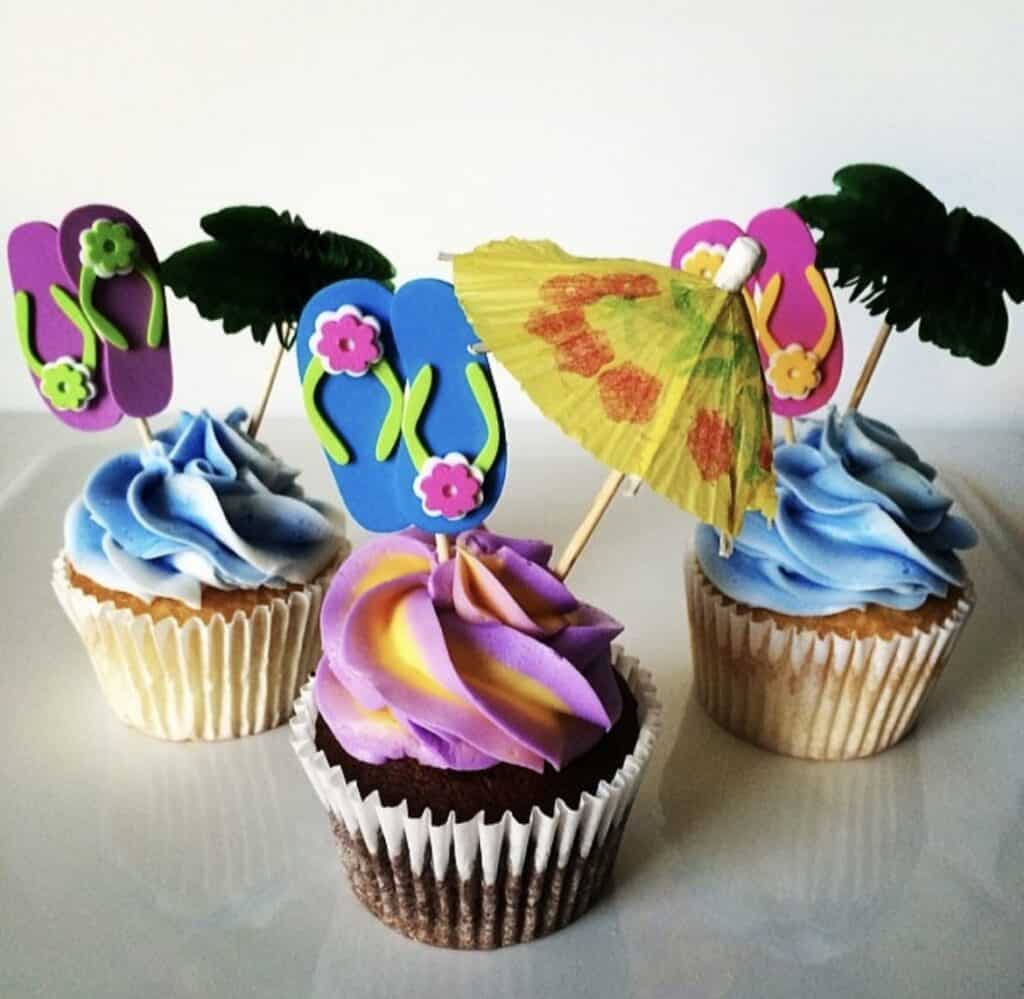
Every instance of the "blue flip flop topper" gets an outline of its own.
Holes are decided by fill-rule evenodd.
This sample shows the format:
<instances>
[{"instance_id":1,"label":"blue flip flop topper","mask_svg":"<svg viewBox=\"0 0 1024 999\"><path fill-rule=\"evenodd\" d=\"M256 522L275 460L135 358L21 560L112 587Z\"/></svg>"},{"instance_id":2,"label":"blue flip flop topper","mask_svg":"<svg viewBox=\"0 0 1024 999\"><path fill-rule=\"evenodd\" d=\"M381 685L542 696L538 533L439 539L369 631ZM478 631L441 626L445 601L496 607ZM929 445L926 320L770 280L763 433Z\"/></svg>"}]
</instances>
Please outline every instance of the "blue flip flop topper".
<instances>
[{"instance_id":1,"label":"blue flip flop topper","mask_svg":"<svg viewBox=\"0 0 1024 999\"><path fill-rule=\"evenodd\" d=\"M500 408L486 355L470 351L479 342L455 296L452 284L434 279L417 279L403 285L394 296L391 308L391 330L407 383L402 424L402 449L396 497L406 523L431 532L451 534L477 526L490 514L500 497L506 473L505 437Z\"/></svg>"},{"instance_id":2,"label":"blue flip flop topper","mask_svg":"<svg viewBox=\"0 0 1024 999\"><path fill-rule=\"evenodd\" d=\"M306 414L326 454L337 485L350 515L367 531L388 532L405 528L410 521L398 500L401 456L400 442L403 406L403 378L392 336L391 321L392 293L379 283L365 279L353 279L336 282L315 294L303 309L298 327L296 352Z\"/></svg>"}]
</instances>

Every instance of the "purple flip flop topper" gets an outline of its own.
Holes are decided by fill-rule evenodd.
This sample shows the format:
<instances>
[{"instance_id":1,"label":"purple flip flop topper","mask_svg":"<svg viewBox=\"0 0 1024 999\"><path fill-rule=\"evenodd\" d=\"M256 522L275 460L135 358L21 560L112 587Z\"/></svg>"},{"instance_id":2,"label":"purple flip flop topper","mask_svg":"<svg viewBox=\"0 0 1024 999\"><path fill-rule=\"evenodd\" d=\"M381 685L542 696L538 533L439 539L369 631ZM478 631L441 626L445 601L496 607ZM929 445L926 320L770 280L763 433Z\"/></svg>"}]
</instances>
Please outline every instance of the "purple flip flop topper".
<instances>
[{"instance_id":1,"label":"purple flip flop topper","mask_svg":"<svg viewBox=\"0 0 1024 999\"><path fill-rule=\"evenodd\" d=\"M173 383L170 347L163 288L157 276L158 258L146 233L131 215L113 206L89 205L72 210L61 223L58 238L60 255L83 310L104 340L105 368L111 396L124 413L133 417L150 417L162 411L170 401Z\"/></svg>"},{"instance_id":2,"label":"purple flip flop topper","mask_svg":"<svg viewBox=\"0 0 1024 999\"><path fill-rule=\"evenodd\" d=\"M745 232L764 246L765 259L745 286L773 412L784 417L801 416L825 405L836 389L842 371L843 349L837 313L828 283L815 266L816 248L811 231L794 211L783 208L764 211L752 219ZM729 246L744 230L729 220L711 220L688 229L677 241L671 257L672 266L713 277Z\"/></svg>"},{"instance_id":3,"label":"purple flip flop topper","mask_svg":"<svg viewBox=\"0 0 1024 999\"><path fill-rule=\"evenodd\" d=\"M110 428L119 422L123 413L108 390L105 346L94 333L78 307L76 289L63 267L59 250L57 229L48 222L30 222L14 228L8 240L8 260L12 283L16 298L18 333L23 339L22 345L36 388L53 415L72 428L84 431L97 431ZM71 361L71 379L77 379L77 385L62 384L58 367ZM54 405L55 389L72 393L60 406ZM92 396L86 400L83 387L87 382ZM58 374L56 385L51 382L51 374ZM82 361L94 360L90 367Z\"/></svg>"}]
</instances>

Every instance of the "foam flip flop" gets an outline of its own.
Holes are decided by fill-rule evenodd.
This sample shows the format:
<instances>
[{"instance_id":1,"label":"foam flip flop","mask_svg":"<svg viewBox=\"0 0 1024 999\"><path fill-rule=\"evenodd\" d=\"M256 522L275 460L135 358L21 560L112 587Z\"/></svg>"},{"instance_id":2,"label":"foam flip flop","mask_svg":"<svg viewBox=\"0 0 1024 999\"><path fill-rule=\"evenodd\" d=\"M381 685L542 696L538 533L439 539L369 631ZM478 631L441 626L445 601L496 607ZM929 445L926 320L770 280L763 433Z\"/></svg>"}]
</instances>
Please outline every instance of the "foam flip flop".
<instances>
[{"instance_id":1,"label":"foam flip flop","mask_svg":"<svg viewBox=\"0 0 1024 999\"><path fill-rule=\"evenodd\" d=\"M755 320L767 385L771 394L773 411L784 417L799 416L822 407L833 396L842 372L843 347L835 305L828 283L816 266L817 248L812 234L801 218L792 209L782 208L761 212L751 220L746 231L765 248L765 256L756 274L756 281L762 293Z\"/></svg>"},{"instance_id":2,"label":"foam flip flop","mask_svg":"<svg viewBox=\"0 0 1024 999\"><path fill-rule=\"evenodd\" d=\"M37 390L54 415L68 426L85 431L104 430L118 423L123 414L107 387L106 348L79 307L74 284L69 279L61 261L57 229L47 222L30 222L15 228L8 239L8 261L15 299L15 326L22 352Z\"/></svg>"},{"instance_id":3,"label":"foam flip flop","mask_svg":"<svg viewBox=\"0 0 1024 999\"><path fill-rule=\"evenodd\" d=\"M366 530L391 533L410 524L397 503L397 467L400 461L400 440L403 402L401 370L392 337L391 316L393 293L379 283L365 279L350 279L334 283L316 293L304 307L298 326L296 352L306 414L320 441L349 514Z\"/></svg>"},{"instance_id":4,"label":"foam flip flop","mask_svg":"<svg viewBox=\"0 0 1024 999\"><path fill-rule=\"evenodd\" d=\"M786 417L800 416L823 406L833 394L842 371L843 349L835 305L826 279L815 267L816 247L812 234L799 216L788 207L765 210L753 218L745 231L729 220L709 220L686 230L676 242L671 259L672 266L712 279L734 239L745 234L759 241L766 254L746 285L745 296L757 337L759 353L774 413Z\"/></svg>"},{"instance_id":5,"label":"foam flip flop","mask_svg":"<svg viewBox=\"0 0 1024 999\"><path fill-rule=\"evenodd\" d=\"M671 262L672 267L696 274L712 281L733 242L740 236L744 235L744 231L732 221L723 219L713 219L698 224L688 229L679 237L672 251Z\"/></svg>"},{"instance_id":6,"label":"foam flip flop","mask_svg":"<svg viewBox=\"0 0 1024 999\"><path fill-rule=\"evenodd\" d=\"M133 417L150 417L162 411L170 401L173 380L164 291L158 275L158 258L146 233L131 215L111 205L88 205L73 210L63 219L58 232L59 251L65 272L75 288L82 313L105 344L105 367L110 393L124 413Z\"/></svg>"},{"instance_id":7,"label":"foam flip flop","mask_svg":"<svg viewBox=\"0 0 1024 999\"><path fill-rule=\"evenodd\" d=\"M455 296L452 284L434 279L417 279L403 285L395 295L391 311L393 337L408 382L402 428L403 464L397 499L409 523L430 532L452 534L480 525L495 506L503 488L506 469L505 439L501 414L486 355L472 353L469 348L479 342Z\"/></svg>"}]
</instances>

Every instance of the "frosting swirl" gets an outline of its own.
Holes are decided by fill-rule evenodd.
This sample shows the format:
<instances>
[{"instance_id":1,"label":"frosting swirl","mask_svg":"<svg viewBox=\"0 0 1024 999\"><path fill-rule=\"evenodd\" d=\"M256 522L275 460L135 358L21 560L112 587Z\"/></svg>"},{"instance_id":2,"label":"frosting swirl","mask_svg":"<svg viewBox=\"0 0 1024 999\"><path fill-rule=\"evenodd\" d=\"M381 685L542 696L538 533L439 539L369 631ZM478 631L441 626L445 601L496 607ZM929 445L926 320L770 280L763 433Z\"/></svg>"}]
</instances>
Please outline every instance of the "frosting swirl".
<instances>
[{"instance_id":1,"label":"frosting swirl","mask_svg":"<svg viewBox=\"0 0 1024 999\"><path fill-rule=\"evenodd\" d=\"M730 557L720 556L718 534L705 524L698 528L695 545L700 568L716 587L738 602L792 615L826 615L875 603L902 610L918 608L931 596L945 597L950 585L963 586L967 573L955 550L975 546L978 535L967 521L949 513L953 501L935 486L935 473L894 430L855 411L840 416L832 406L824 420L802 421L800 441L775 446L779 504L773 527L758 513L749 511Z\"/></svg>"},{"instance_id":2,"label":"frosting swirl","mask_svg":"<svg viewBox=\"0 0 1024 999\"><path fill-rule=\"evenodd\" d=\"M467 771L484 769L503 762L542 772L546 762L558 768L590 749L619 718L622 700L611 663L611 642L623 629L614 619L582 603L546 568L552 549L543 543L504 538L480 529L459 535L452 559L439 565L430 536L414 530L375 539L356 551L339 570L324 600L321 619L324 654L315 677L315 694L319 712L347 753L372 764L408 756L427 766Z\"/></svg>"},{"instance_id":3,"label":"frosting swirl","mask_svg":"<svg viewBox=\"0 0 1024 999\"><path fill-rule=\"evenodd\" d=\"M204 585L227 590L310 582L334 560L343 544L341 511L305 498L296 481L298 473L241 430L245 412L237 408L222 422L204 410L197 415L182 413L176 426L155 436L154 443L141 451L122 453L103 463L90 477L81 496L72 503L65 518L65 552L73 567L102 585L146 600L167 596L199 609Z\"/></svg>"}]
</instances>

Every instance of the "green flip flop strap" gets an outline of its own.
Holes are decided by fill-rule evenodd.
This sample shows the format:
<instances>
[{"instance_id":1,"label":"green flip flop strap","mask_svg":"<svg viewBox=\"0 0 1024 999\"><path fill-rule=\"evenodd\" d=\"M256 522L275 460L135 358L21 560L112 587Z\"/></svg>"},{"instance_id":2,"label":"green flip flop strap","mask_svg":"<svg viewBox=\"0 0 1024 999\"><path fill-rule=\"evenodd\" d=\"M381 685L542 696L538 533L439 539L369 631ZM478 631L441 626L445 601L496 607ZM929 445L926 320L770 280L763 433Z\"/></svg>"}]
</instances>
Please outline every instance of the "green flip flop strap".
<instances>
[{"instance_id":1,"label":"green flip flop strap","mask_svg":"<svg viewBox=\"0 0 1024 999\"><path fill-rule=\"evenodd\" d=\"M92 297L96 281L96 273L91 267L83 266L81 271L79 283L79 298L82 310L97 334L117 349L122 350L129 350L129 344L122 332L108 319L100 313L93 302Z\"/></svg>"},{"instance_id":2,"label":"green flip flop strap","mask_svg":"<svg viewBox=\"0 0 1024 999\"><path fill-rule=\"evenodd\" d=\"M20 348L25 361L33 375L37 378L42 378L43 363L35 353L32 334L33 325L32 304L32 299L30 294L22 290L17 290L14 295L15 317L15 326Z\"/></svg>"},{"instance_id":3,"label":"green flip flop strap","mask_svg":"<svg viewBox=\"0 0 1024 999\"><path fill-rule=\"evenodd\" d=\"M314 355L310 361L303 378L303 398L306 414L320 442L333 461L340 465L347 465L351 459L350 453L341 438L322 413L316 399L318 387L327 373L320 358Z\"/></svg>"},{"instance_id":4,"label":"green flip flop strap","mask_svg":"<svg viewBox=\"0 0 1024 999\"><path fill-rule=\"evenodd\" d=\"M402 437L418 474L421 470L430 457L418 434L418 425L431 393L433 382L433 372L430 365L423 365L417 373L412 383L408 386L402 422Z\"/></svg>"},{"instance_id":5,"label":"green flip flop strap","mask_svg":"<svg viewBox=\"0 0 1024 999\"><path fill-rule=\"evenodd\" d=\"M92 370L96 369L98 362L98 347L96 334L75 299L63 288L55 284L50 286L50 295L54 302L71 323L77 328L82 337L82 354L81 363Z\"/></svg>"},{"instance_id":6,"label":"green flip flop strap","mask_svg":"<svg viewBox=\"0 0 1024 999\"><path fill-rule=\"evenodd\" d=\"M385 359L381 359L372 368L373 373L388 394L389 402L387 413L377 439L375 457L378 462L385 462L395 449L402 432L403 404L403 395L401 385L390 363Z\"/></svg>"},{"instance_id":7,"label":"green flip flop strap","mask_svg":"<svg viewBox=\"0 0 1024 999\"><path fill-rule=\"evenodd\" d=\"M161 346L164 337L165 327L165 306L163 288L162 284L154 268L146 260L140 260L136 269L145 280L149 288L151 296L150 308L147 322L146 343L151 348L157 348Z\"/></svg>"},{"instance_id":8,"label":"green flip flop strap","mask_svg":"<svg viewBox=\"0 0 1024 999\"><path fill-rule=\"evenodd\" d=\"M472 464L483 476L489 472L499 452L501 440L501 427L496 401L482 364L472 361L465 367L465 376L485 424L487 437L484 445ZM408 389L402 424L402 436L417 472L421 471L430 455L418 435L418 425L429 399L433 384L433 371L429 365L423 365Z\"/></svg>"},{"instance_id":9,"label":"green flip flop strap","mask_svg":"<svg viewBox=\"0 0 1024 999\"><path fill-rule=\"evenodd\" d=\"M465 375L486 427L487 437L483 447L472 464L483 475L487 475L498 455L501 442L501 423L495 398L482 364L478 362L470 362L465 369Z\"/></svg>"}]
</instances>

